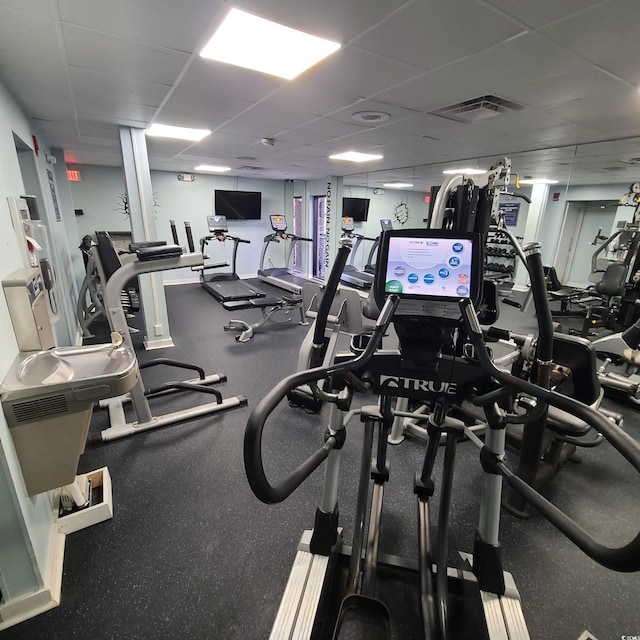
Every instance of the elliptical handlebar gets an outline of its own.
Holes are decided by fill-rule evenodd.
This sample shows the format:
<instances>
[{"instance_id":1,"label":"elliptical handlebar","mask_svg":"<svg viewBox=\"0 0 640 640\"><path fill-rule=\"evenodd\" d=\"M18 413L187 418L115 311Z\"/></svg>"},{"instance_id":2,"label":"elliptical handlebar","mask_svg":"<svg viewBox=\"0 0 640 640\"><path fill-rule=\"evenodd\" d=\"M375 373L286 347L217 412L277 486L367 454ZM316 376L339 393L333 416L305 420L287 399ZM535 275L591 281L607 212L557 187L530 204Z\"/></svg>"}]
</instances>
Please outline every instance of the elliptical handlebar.
<instances>
[{"instance_id":1,"label":"elliptical handlebar","mask_svg":"<svg viewBox=\"0 0 640 640\"><path fill-rule=\"evenodd\" d=\"M258 403L249 416L244 438L244 463L248 481L252 490L258 499L267 504L282 502L326 459L330 451L336 444L336 435L329 435L321 448L314 453L276 485L271 484L265 474L262 456L262 435L266 421L275 408L287 395L292 390L302 385L347 372L368 362L380 344L399 301L398 296L390 295L387 300L376 323L373 333L364 351L354 359L338 364L334 364L327 367L318 367L290 375L282 380Z\"/></svg>"},{"instance_id":2,"label":"elliptical handlebar","mask_svg":"<svg viewBox=\"0 0 640 640\"><path fill-rule=\"evenodd\" d=\"M469 299L461 300L460 305L465 328L481 366L500 383L531 395L582 420L602 435L636 470L640 473L640 445L613 422L592 408L569 397L548 389L548 375L553 353L553 331L541 257L538 243L532 243L525 248L539 330L536 358L538 362L538 385L498 369L492 361L486 346L473 304ZM640 532L626 545L616 548L608 547L598 542L589 533L510 470L502 460L496 458L490 461L493 469L504 477L511 488L529 502L550 522L586 554L600 564L610 569L627 572L640 570ZM540 368L545 369L541 380Z\"/></svg>"},{"instance_id":3,"label":"elliptical handlebar","mask_svg":"<svg viewBox=\"0 0 640 640\"><path fill-rule=\"evenodd\" d=\"M317 346L324 344L325 338L325 331L334 296L338 288L339 283L351 249L350 245L345 243L340 246L337 254L324 291L317 313L313 340L313 344Z\"/></svg>"}]
</instances>

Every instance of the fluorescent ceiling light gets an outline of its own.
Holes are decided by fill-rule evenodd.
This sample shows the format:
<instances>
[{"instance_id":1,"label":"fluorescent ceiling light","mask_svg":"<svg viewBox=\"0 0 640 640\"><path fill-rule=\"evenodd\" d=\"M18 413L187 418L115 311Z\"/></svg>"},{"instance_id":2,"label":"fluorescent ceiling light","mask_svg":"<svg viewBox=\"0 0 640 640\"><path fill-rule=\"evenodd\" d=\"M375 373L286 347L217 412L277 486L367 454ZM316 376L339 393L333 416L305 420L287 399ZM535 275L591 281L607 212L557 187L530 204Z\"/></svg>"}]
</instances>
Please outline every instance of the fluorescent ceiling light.
<instances>
[{"instance_id":1,"label":"fluorescent ceiling light","mask_svg":"<svg viewBox=\"0 0 640 640\"><path fill-rule=\"evenodd\" d=\"M451 175L452 174L480 175L481 174L487 173L487 170L470 168L462 168L460 169L451 169L443 170L443 174Z\"/></svg>"},{"instance_id":2,"label":"fluorescent ceiling light","mask_svg":"<svg viewBox=\"0 0 640 640\"><path fill-rule=\"evenodd\" d=\"M374 160L382 159L384 157L381 155L364 153L353 151L346 152L329 156L329 159L336 160L344 160L354 162L364 162Z\"/></svg>"},{"instance_id":3,"label":"fluorescent ceiling light","mask_svg":"<svg viewBox=\"0 0 640 640\"><path fill-rule=\"evenodd\" d=\"M556 184L560 181L557 180L544 178L540 178L538 179L521 179L520 184L532 185L539 184Z\"/></svg>"},{"instance_id":4,"label":"fluorescent ceiling light","mask_svg":"<svg viewBox=\"0 0 640 640\"><path fill-rule=\"evenodd\" d=\"M220 173L225 172L231 170L230 167L211 165L206 164L202 164L195 167L194 166L194 170L199 171L216 172Z\"/></svg>"},{"instance_id":5,"label":"fluorescent ceiling light","mask_svg":"<svg viewBox=\"0 0 640 640\"><path fill-rule=\"evenodd\" d=\"M287 79L292 79L327 56L339 49L341 45L276 23L244 12L234 8L228 13L226 18L200 53L202 57L240 66Z\"/></svg>"},{"instance_id":6,"label":"fluorescent ceiling light","mask_svg":"<svg viewBox=\"0 0 640 640\"><path fill-rule=\"evenodd\" d=\"M397 182L393 182L389 183L384 183L383 186L387 188L397 188L395 189L409 188L415 186L411 183Z\"/></svg>"},{"instance_id":7,"label":"fluorescent ceiling light","mask_svg":"<svg viewBox=\"0 0 640 640\"><path fill-rule=\"evenodd\" d=\"M154 124L146 130L146 135L149 136L186 140L197 142L210 135L211 131L207 129L196 129L160 124Z\"/></svg>"}]
</instances>

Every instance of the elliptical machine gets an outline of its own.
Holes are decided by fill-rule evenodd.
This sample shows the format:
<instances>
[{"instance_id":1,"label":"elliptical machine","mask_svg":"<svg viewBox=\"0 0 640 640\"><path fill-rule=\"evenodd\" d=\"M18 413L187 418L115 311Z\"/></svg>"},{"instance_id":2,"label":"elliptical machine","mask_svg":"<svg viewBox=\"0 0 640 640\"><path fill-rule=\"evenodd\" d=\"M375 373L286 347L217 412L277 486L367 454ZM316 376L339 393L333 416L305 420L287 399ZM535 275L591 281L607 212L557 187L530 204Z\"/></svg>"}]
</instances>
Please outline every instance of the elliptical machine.
<instances>
[{"instance_id":1,"label":"elliptical machine","mask_svg":"<svg viewBox=\"0 0 640 640\"><path fill-rule=\"evenodd\" d=\"M414 483L419 515L419 598L422 621L422 638L529 638L513 579L502 571L498 540L502 479L584 552L603 566L620 571L640 570L640 534L619 549L602 545L512 472L504 464L505 426L510 420L523 419L502 409L499 400L520 392L538 399L537 415L551 405L575 414L601 433L640 472L640 446L614 424L590 408L546 388L553 332L538 244L525 248L540 330L537 355L538 385L494 367L475 309L481 299L482 225L453 215L449 229L396 231L383 234L375 292L376 303L382 308L372 335L353 344L353 353L336 356L334 363L293 374L280 382L253 410L245 431L244 458L248 480L255 495L266 504L284 501L317 468L326 461L325 483L313 530L304 534L270 638L365 638L372 640L391 637L392 619L387 605L376 597L376 571L379 564L380 521L384 488L389 476L386 457L387 437L393 421L392 397L411 397L430 404L429 439L422 464ZM274 486L266 477L262 454L262 434L268 417L292 388L307 384L317 397L332 403L330 421L322 447ZM448 518L457 442L462 433L478 448L483 478L480 517L469 570L447 570ZM353 542L349 548L341 544L337 503L341 450L347 436L344 421L355 392L369 388L380 395L380 405L361 408L364 432ZM484 442L450 412L452 403L468 397L485 411L487 429ZM322 613L335 590L330 569L342 554L348 553L349 566L345 598L336 617ZM446 437L437 533L432 539L430 524L430 502L435 490L433 472L442 433ZM379 351L381 339L392 321L401 343L398 351ZM364 536L370 479L373 485L368 531ZM470 623L472 612L481 613L485 621Z\"/></svg>"}]
</instances>

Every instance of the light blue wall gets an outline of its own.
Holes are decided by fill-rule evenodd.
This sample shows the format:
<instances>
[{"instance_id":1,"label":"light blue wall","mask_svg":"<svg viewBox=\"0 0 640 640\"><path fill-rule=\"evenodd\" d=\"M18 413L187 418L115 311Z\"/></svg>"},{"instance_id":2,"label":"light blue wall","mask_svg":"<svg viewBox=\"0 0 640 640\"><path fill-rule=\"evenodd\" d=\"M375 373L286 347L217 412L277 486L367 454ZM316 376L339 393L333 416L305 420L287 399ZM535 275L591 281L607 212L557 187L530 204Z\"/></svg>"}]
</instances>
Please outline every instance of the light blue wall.
<instances>
[{"instance_id":1,"label":"light blue wall","mask_svg":"<svg viewBox=\"0 0 640 640\"><path fill-rule=\"evenodd\" d=\"M206 217L214 212L214 193L215 189L257 191L262 193L262 220L228 220L230 234L239 236L250 241L251 245L239 245L237 269L241 276L256 275L264 236L271 232L269 214L280 214L291 211L293 203L285 202L285 181L249 179L221 176L197 175L194 182L180 182L174 172L151 171L151 177L156 205L155 209L159 236L171 243L170 220L175 220L178 230L180 244L186 246L185 221L190 222L197 250L200 238L208 234ZM130 231L129 219L118 210L118 196L125 192L121 168L79 166L82 177L81 183L71 183L71 191L75 207L83 209L84 215L77 217L78 233L78 244L84 234L93 234L96 230L119 231ZM208 248L212 261L231 260L231 244L211 243ZM195 274L187 269L163 273L165 282L194 279ZM298 184L294 186L294 195L300 195L305 190Z\"/></svg>"},{"instance_id":2,"label":"light blue wall","mask_svg":"<svg viewBox=\"0 0 640 640\"><path fill-rule=\"evenodd\" d=\"M3 533L0 548L0 570L10 597L15 598L36 590L41 586L38 568L43 572L50 557L55 527L53 516L51 492L30 498L27 494L11 436L3 414L0 415L0 529ZM7 199L25 193L13 137L14 132L29 145L32 141L32 131L28 121L4 86L0 82L0 279L4 278L21 265L21 257L18 249L17 238L12 225ZM4 378L8 369L18 352L4 295L0 295L0 331L3 337L0 352L0 377Z\"/></svg>"}]
</instances>

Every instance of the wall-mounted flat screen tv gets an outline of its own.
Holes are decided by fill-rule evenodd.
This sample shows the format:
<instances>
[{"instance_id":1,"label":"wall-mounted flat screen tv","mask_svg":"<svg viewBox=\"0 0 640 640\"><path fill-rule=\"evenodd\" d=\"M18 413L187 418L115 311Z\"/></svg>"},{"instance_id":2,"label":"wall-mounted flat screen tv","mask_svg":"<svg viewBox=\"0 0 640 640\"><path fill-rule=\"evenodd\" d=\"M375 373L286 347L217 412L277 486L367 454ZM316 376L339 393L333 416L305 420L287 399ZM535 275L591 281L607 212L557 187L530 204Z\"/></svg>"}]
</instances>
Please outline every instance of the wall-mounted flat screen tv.
<instances>
[{"instance_id":1,"label":"wall-mounted flat screen tv","mask_svg":"<svg viewBox=\"0 0 640 640\"><path fill-rule=\"evenodd\" d=\"M363 222L367 220L370 200L371 199L365 198L343 197L342 210L342 217L349 217L353 218L354 222Z\"/></svg>"},{"instance_id":2,"label":"wall-mounted flat screen tv","mask_svg":"<svg viewBox=\"0 0 640 640\"><path fill-rule=\"evenodd\" d=\"M227 219L246 220L256 220L261 218L261 192L236 191L220 190L215 189L215 213L218 215L224 215Z\"/></svg>"}]
</instances>

